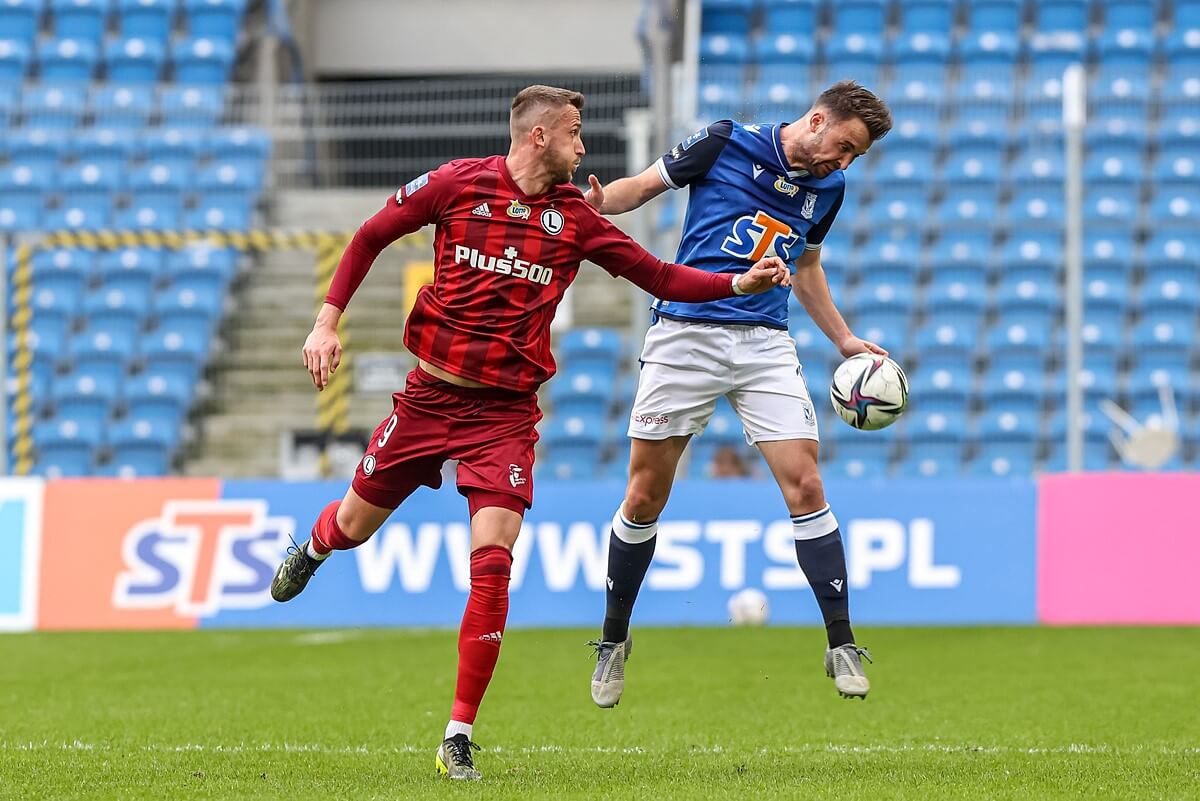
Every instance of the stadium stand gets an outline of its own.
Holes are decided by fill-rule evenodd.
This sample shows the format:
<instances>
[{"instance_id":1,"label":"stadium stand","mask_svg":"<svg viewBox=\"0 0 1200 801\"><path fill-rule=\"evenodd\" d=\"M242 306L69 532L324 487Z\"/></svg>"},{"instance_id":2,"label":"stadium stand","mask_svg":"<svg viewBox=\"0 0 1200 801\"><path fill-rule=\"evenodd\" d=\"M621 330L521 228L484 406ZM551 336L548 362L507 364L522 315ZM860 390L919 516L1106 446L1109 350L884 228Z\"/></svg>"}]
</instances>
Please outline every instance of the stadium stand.
<instances>
[{"instance_id":1,"label":"stadium stand","mask_svg":"<svg viewBox=\"0 0 1200 801\"><path fill-rule=\"evenodd\" d=\"M0 147L0 233L16 236L46 231L118 228L145 232L187 228L237 230L249 228L265 179L271 141L260 131L222 127L224 87L229 83L245 0L6 0L0 7L0 107L5 128ZM31 384L35 473L50 475L159 475L170 472L197 389L237 263L234 251L200 244L172 252L156 248L123 247L110 250L60 248L38 251L32 261ZM17 332L9 331L9 365L16 351ZM18 380L10 366L10 388ZM15 259L7 264L11 282ZM10 404L9 431L15 426Z\"/></svg>"}]
</instances>

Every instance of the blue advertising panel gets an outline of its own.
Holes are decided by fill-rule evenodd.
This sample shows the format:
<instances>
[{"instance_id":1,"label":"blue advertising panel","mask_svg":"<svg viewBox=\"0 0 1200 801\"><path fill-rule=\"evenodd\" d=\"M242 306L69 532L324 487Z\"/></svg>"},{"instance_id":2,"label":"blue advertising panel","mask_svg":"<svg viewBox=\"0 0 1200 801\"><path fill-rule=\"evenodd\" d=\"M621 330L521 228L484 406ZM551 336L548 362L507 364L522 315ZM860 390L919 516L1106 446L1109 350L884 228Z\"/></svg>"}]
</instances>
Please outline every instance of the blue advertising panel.
<instances>
[{"instance_id":1,"label":"blue advertising panel","mask_svg":"<svg viewBox=\"0 0 1200 801\"><path fill-rule=\"evenodd\" d=\"M41 524L42 481L38 479L0 478L0 631L13 630L27 630L35 627Z\"/></svg>"},{"instance_id":2,"label":"blue advertising panel","mask_svg":"<svg viewBox=\"0 0 1200 801\"><path fill-rule=\"evenodd\" d=\"M826 488L846 544L852 617L862 624L1033 623L1035 614L1035 484L1031 480L892 481L831 481ZM240 599L200 618L202 626L353 626L357 625L458 626L469 585L470 538L465 500L449 486L440 491L419 490L370 541L351 552L334 554L302 595L287 604L272 603L265 593L281 541L276 532L249 532L241 547L230 547L245 589ZM818 624L821 615L796 561L790 523L777 488L770 481L679 482L660 525L655 560L638 601L635 620L639 625L720 624L728 621L728 598L743 587L760 588L769 598L772 623ZM608 524L625 488L621 482L542 482L514 553L510 626L599 625L603 617ZM303 484L225 481L221 500L261 502L272 528L283 527L302 544L322 506L345 493L345 483Z\"/></svg>"}]
</instances>

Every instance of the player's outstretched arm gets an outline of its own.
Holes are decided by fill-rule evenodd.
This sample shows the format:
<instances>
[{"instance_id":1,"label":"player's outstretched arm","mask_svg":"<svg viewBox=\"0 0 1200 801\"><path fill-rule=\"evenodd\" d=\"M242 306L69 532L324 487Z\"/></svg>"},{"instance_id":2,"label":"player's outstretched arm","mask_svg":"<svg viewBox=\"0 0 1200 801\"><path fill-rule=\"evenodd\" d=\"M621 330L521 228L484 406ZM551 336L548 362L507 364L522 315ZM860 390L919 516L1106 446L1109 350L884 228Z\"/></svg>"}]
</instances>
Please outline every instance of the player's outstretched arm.
<instances>
[{"instance_id":1,"label":"player's outstretched arm","mask_svg":"<svg viewBox=\"0 0 1200 801\"><path fill-rule=\"evenodd\" d=\"M619 179L605 186L594 175L589 175L589 188L584 194L585 200L594 208L606 215L620 214L640 207L669 188L662 178L656 166L652 165L638 175Z\"/></svg>"},{"instance_id":2,"label":"player's outstretched arm","mask_svg":"<svg viewBox=\"0 0 1200 801\"><path fill-rule=\"evenodd\" d=\"M343 310L332 304L324 303L319 313L313 328L307 337L303 349L303 362L319 392L328 385L331 376L340 364L343 350L337 332L337 326Z\"/></svg>"}]
</instances>

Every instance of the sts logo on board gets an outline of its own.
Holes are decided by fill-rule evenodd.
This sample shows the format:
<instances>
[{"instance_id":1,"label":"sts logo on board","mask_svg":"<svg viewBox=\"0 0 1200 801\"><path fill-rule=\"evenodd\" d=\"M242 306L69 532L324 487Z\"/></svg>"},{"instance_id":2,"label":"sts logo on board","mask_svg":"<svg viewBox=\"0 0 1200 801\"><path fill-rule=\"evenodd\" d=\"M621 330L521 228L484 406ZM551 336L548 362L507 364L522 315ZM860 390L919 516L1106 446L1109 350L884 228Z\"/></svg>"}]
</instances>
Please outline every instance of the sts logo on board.
<instances>
[{"instance_id":1,"label":"sts logo on board","mask_svg":"<svg viewBox=\"0 0 1200 801\"><path fill-rule=\"evenodd\" d=\"M219 500L166 501L159 517L142 521L127 531L122 544L125 570L117 576L112 596L115 609L172 609L180 616L207 617L224 610L259 608L272 603L268 590L276 568L290 542L288 534L296 529L293 518L270 517L265 500Z\"/></svg>"}]
</instances>

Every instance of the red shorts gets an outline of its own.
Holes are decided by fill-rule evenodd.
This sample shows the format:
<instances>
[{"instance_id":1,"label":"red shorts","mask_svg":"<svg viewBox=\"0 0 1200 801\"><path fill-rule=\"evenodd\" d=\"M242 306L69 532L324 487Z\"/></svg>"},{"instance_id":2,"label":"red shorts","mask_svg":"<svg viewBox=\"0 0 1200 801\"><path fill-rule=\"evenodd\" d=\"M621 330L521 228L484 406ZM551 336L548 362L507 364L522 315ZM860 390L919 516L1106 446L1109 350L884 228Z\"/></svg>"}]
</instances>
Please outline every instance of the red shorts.
<instances>
[{"instance_id":1,"label":"red shorts","mask_svg":"<svg viewBox=\"0 0 1200 801\"><path fill-rule=\"evenodd\" d=\"M463 496L473 489L516 496L527 510L532 505L534 448L538 437L535 427L541 416L536 393L487 388L464 388L441 380L417 367L408 376L404 392L394 394L394 413L377 427L351 484L356 493L367 502L383 508L395 508L419 486L441 487L441 467L447 459L458 459L457 486Z\"/></svg>"}]
</instances>

